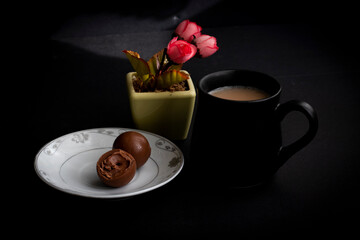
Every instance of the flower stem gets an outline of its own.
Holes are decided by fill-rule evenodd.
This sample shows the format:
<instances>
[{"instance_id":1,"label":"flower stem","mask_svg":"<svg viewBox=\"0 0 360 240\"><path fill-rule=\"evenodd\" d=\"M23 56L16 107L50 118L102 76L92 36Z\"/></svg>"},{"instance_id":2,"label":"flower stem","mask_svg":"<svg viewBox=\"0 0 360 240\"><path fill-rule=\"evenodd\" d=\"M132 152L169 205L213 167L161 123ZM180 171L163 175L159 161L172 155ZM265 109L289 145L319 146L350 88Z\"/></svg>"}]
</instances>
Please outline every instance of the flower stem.
<instances>
[{"instance_id":1,"label":"flower stem","mask_svg":"<svg viewBox=\"0 0 360 240\"><path fill-rule=\"evenodd\" d=\"M163 64L164 66L165 59L167 55L166 51L167 53L167 48L164 48L162 59L161 64L160 62L159 75L160 75L163 70Z\"/></svg>"},{"instance_id":2,"label":"flower stem","mask_svg":"<svg viewBox=\"0 0 360 240\"><path fill-rule=\"evenodd\" d=\"M176 66L180 66L178 70L180 70L182 66L182 64L178 64L173 61L168 57L167 52L167 48L165 48L163 52L163 55L159 70L159 75L168 70L171 66L175 65ZM167 61L165 65L165 57Z\"/></svg>"}]
</instances>

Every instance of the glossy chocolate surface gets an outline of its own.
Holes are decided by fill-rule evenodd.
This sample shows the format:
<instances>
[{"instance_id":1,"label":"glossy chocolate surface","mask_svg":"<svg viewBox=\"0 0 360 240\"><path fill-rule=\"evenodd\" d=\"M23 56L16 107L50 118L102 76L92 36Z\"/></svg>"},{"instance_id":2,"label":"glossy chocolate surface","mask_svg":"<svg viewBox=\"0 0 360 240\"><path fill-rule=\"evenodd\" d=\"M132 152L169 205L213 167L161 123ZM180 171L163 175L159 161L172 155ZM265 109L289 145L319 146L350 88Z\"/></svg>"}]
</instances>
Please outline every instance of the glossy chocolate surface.
<instances>
[{"instance_id":1,"label":"glossy chocolate surface","mask_svg":"<svg viewBox=\"0 0 360 240\"><path fill-rule=\"evenodd\" d=\"M144 165L150 156L151 152L151 149L149 143L145 137L141 134L137 132L133 131L130 131L123 133L116 138L113 145L113 149L121 149L131 154L135 159L137 164L137 168L138 168Z\"/></svg>"}]
</instances>

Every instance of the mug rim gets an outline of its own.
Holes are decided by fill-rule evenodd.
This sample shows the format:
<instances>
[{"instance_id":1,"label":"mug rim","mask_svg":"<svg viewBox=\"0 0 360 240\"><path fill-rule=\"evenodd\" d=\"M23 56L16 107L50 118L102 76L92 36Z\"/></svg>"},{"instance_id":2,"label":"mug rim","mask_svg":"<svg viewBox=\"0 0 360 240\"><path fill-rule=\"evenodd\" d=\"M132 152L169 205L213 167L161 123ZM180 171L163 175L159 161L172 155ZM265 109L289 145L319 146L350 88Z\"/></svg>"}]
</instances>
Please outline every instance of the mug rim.
<instances>
[{"instance_id":1,"label":"mug rim","mask_svg":"<svg viewBox=\"0 0 360 240\"><path fill-rule=\"evenodd\" d=\"M205 94L211 97L219 100L226 101L241 103L256 103L265 102L277 97L281 93L282 89L282 88L279 82L273 77L269 75L262 72L244 69L225 69L227 70L222 70L213 72L205 75L199 80L197 85L200 90ZM207 80L206 79L210 78L215 75L220 75L233 73L236 72L244 72L252 74L262 75L264 77L271 79L277 84L278 88L278 90L273 94L272 94L268 97L260 99L254 100L235 100L220 98L213 95L209 94L209 91L207 91L203 88L202 83Z\"/></svg>"}]
</instances>

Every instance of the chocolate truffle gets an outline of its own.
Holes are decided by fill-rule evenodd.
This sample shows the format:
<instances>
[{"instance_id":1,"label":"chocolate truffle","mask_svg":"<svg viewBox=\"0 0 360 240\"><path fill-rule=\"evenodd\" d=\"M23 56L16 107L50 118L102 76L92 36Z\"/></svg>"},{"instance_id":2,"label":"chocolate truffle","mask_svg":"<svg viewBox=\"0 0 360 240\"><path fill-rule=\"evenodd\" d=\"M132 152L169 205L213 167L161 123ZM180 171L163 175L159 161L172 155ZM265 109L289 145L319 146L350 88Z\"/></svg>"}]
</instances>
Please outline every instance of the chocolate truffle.
<instances>
[{"instance_id":1,"label":"chocolate truffle","mask_svg":"<svg viewBox=\"0 0 360 240\"><path fill-rule=\"evenodd\" d=\"M137 166L137 168L139 168L144 165L150 156L151 152L151 149L149 143L145 137L141 134L137 132L132 131L128 131L121 134L116 138L113 144L113 149L121 149L129 153L135 158Z\"/></svg>"},{"instance_id":2,"label":"chocolate truffle","mask_svg":"<svg viewBox=\"0 0 360 240\"><path fill-rule=\"evenodd\" d=\"M133 178L135 174L136 170L136 162L132 155L120 149L114 149L107 152L101 156L97 163L97 173L100 179L107 185L113 187L120 187L125 185L129 183Z\"/></svg>"}]
</instances>

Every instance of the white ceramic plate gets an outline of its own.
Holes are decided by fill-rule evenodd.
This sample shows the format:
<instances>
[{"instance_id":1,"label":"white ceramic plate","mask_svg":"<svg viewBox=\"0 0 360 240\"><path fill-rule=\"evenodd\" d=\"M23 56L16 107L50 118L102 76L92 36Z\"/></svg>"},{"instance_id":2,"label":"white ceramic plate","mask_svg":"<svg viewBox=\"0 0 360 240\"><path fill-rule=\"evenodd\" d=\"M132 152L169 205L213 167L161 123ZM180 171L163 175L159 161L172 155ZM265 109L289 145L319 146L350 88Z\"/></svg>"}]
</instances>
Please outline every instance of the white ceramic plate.
<instances>
[{"instance_id":1,"label":"white ceramic plate","mask_svg":"<svg viewBox=\"0 0 360 240\"><path fill-rule=\"evenodd\" d=\"M157 188L167 183L179 174L184 164L184 158L180 149L172 142L158 135L144 131L124 128L97 128L71 133L58 138L48 143L40 150L36 156L34 166L37 174L47 184L57 189L68 193L87 197L100 198L118 198L127 197L144 193ZM130 183L120 188L112 188L105 185L101 182L97 175L96 168L96 164L100 156L104 153L112 149L113 142L117 136L126 131L137 131L144 135L147 139L151 148L151 155L147 162L138 170Z\"/></svg>"}]
</instances>

